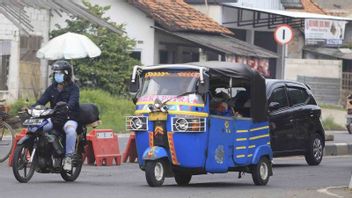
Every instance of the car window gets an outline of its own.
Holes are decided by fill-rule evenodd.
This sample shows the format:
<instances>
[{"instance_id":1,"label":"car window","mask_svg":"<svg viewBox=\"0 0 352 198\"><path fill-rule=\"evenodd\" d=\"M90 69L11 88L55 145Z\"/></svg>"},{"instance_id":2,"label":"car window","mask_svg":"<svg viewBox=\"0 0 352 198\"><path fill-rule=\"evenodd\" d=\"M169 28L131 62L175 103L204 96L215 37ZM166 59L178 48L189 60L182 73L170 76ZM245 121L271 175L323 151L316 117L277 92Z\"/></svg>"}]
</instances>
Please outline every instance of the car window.
<instances>
[{"instance_id":1,"label":"car window","mask_svg":"<svg viewBox=\"0 0 352 198\"><path fill-rule=\"evenodd\" d=\"M286 96L285 89L284 87L280 87L280 88L275 89L271 95L270 99L269 100L269 105L271 102L275 102L279 103L279 105L278 109L285 107L289 106L288 105L287 97Z\"/></svg>"},{"instance_id":2,"label":"car window","mask_svg":"<svg viewBox=\"0 0 352 198\"><path fill-rule=\"evenodd\" d=\"M301 104L305 104L309 100L309 96L305 89L299 88L295 88L289 87L288 89L288 93L291 105L293 106Z\"/></svg>"}]
</instances>

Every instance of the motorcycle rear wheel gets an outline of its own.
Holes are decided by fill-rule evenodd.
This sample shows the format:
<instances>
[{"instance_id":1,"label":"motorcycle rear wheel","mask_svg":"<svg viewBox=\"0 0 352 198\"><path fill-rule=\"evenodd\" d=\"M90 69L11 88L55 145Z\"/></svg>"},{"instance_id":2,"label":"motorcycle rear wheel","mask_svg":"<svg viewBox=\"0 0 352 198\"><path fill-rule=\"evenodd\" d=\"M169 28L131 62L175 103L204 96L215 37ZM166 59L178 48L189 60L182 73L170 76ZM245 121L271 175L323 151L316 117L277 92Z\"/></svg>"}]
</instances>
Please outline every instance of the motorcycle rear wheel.
<instances>
[{"instance_id":1,"label":"motorcycle rear wheel","mask_svg":"<svg viewBox=\"0 0 352 198\"><path fill-rule=\"evenodd\" d=\"M32 151L28 146L24 144L25 145L17 145L17 146L14 153L13 161L12 165L13 173L17 181L21 183L27 183L32 177L34 173L36 168L37 160L36 153L35 155L32 162L29 162ZM23 170L23 176L21 173Z\"/></svg>"}]
</instances>

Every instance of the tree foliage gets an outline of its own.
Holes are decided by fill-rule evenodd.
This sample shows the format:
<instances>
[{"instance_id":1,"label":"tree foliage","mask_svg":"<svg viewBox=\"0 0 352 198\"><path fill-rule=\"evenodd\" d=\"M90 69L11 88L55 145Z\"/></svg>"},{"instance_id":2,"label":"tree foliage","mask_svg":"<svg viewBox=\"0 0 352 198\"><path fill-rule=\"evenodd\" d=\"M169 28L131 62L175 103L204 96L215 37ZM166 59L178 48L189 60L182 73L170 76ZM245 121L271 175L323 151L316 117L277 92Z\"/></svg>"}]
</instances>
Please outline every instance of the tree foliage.
<instances>
[{"instance_id":1,"label":"tree foliage","mask_svg":"<svg viewBox=\"0 0 352 198\"><path fill-rule=\"evenodd\" d=\"M114 95L125 95L127 92L127 86L126 86L132 66L138 64L138 61L130 57L131 51L135 45L135 41L127 37L127 34L118 34L104 27L92 23L88 21L71 15L66 21L67 27L62 27L56 24L57 30L52 31L50 36L53 37L60 35L67 32L73 32L85 35L90 38L93 42L99 46L102 52L101 56L97 58L91 59L88 58L72 61L75 75L79 80L81 86L86 87L100 88L109 92ZM83 4L90 12L112 24L119 30L124 31L124 25L120 24L119 25L111 21L111 18L103 16L110 8L110 6L102 7L98 5L93 5L87 1L83 0Z\"/></svg>"}]
</instances>

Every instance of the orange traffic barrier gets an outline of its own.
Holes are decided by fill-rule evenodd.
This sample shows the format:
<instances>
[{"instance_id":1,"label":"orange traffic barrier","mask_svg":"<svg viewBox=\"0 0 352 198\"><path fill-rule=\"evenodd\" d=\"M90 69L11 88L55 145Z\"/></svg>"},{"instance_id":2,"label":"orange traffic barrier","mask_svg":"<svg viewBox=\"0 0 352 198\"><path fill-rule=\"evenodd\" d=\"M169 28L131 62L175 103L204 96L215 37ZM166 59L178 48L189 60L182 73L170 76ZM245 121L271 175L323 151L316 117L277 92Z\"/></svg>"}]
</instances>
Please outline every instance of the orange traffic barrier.
<instances>
[{"instance_id":1,"label":"orange traffic barrier","mask_svg":"<svg viewBox=\"0 0 352 198\"><path fill-rule=\"evenodd\" d=\"M113 130L109 129L94 129L88 134L87 135L88 145L86 148L86 155L88 163L89 164L94 164L94 160L96 165L96 166L100 166L104 165L109 166L113 165L113 161L115 161L116 165L120 165L121 163L121 155L119 149L119 144L117 135L113 133Z\"/></svg>"},{"instance_id":2,"label":"orange traffic barrier","mask_svg":"<svg viewBox=\"0 0 352 198\"><path fill-rule=\"evenodd\" d=\"M14 144L13 144L11 152L9 158L8 162L8 166L10 166L11 168L13 160L14 152L16 148L18 141L26 135L27 131L27 129L25 128L23 128L20 133L16 134L15 137Z\"/></svg>"},{"instance_id":3,"label":"orange traffic barrier","mask_svg":"<svg viewBox=\"0 0 352 198\"><path fill-rule=\"evenodd\" d=\"M132 131L132 133L130 133L129 139L127 145L123 154L123 162L126 163L129 157L129 162L136 162L137 158L137 153L136 146L135 135Z\"/></svg>"}]
</instances>

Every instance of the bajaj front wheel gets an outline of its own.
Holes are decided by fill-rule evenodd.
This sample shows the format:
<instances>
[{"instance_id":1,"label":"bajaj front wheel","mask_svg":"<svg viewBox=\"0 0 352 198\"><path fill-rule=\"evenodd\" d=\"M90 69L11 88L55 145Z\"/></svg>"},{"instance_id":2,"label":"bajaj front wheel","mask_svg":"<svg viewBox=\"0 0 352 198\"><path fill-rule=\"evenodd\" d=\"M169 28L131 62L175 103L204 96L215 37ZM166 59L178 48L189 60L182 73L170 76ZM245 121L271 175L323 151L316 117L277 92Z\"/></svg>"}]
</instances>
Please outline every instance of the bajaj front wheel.
<instances>
[{"instance_id":1,"label":"bajaj front wheel","mask_svg":"<svg viewBox=\"0 0 352 198\"><path fill-rule=\"evenodd\" d=\"M34 156L32 162L30 162L31 155L32 151L27 145L17 145L16 149L15 150L12 165L13 173L16 179L21 183L27 183L32 177L34 173L36 166L37 159L36 154Z\"/></svg>"},{"instance_id":2,"label":"bajaj front wheel","mask_svg":"<svg viewBox=\"0 0 352 198\"><path fill-rule=\"evenodd\" d=\"M160 186L164 183L165 175L165 165L164 161L159 159L160 160L150 161L146 161L145 164L145 174L148 185L152 187L156 187Z\"/></svg>"}]
</instances>

